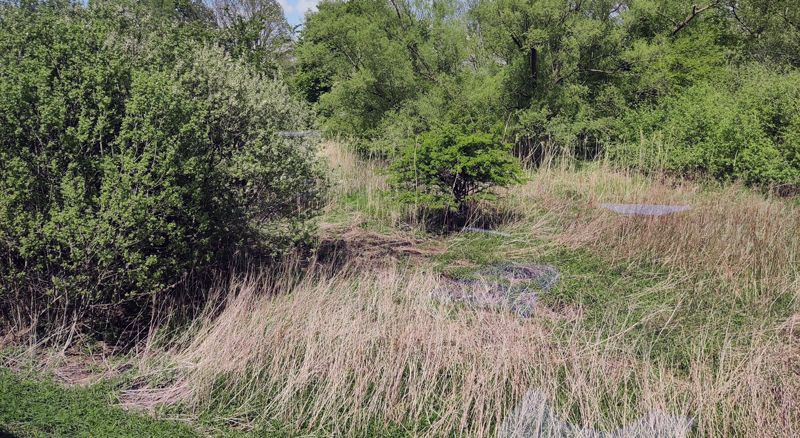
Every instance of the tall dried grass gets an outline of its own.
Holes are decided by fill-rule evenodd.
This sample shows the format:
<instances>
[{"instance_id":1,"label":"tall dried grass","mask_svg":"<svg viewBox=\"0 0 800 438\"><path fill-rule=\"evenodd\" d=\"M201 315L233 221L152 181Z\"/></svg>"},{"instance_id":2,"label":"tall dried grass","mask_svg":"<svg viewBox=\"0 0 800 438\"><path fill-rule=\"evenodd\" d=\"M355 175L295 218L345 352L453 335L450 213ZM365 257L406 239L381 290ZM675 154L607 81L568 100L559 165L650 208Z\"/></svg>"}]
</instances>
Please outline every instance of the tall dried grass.
<instances>
[{"instance_id":1,"label":"tall dried grass","mask_svg":"<svg viewBox=\"0 0 800 438\"><path fill-rule=\"evenodd\" d=\"M600 327L577 317L555 322L544 310L526 321L506 312L477 309L433 300L429 294L442 280L425 266L405 269L392 264L348 265L335 272L317 266L301 276L257 271L232 280L223 306L207 315L168 353L180 379L162 392L165 401L174 401L177 393L192 406L226 411L233 421L253 425L276 420L302 431L325 435L363 436L389 429L415 436L491 436L528 390L544 391L561 418L600 430L613 430L654 410L695 418L697 436L796 436L800 431L800 314L797 309L800 225L797 207L734 187L714 189L667 178L647 179L599 165L578 171L568 166L547 166L531 174L529 184L505 192L506 207L518 211L523 220L504 225L515 237L565 247L586 247L613 263L663 266L670 274L659 293L717 294L719 307L736 307L740 313L788 298L792 316L745 325L723 311L688 328L696 334L680 346L687 361L680 366L652 354L652 336L629 336L632 327L678 310L651 306L640 319L632 322L627 314L609 311ZM385 190L383 178L331 143L332 162L342 164L342 195L359 191L380 209L380 191ZM624 217L597 208L595 202L614 202L693 205L696 210L661 218Z\"/></svg>"},{"instance_id":2,"label":"tall dried grass","mask_svg":"<svg viewBox=\"0 0 800 438\"><path fill-rule=\"evenodd\" d=\"M366 272L352 268L340 273L316 272L294 285L262 273L236 280L224 311L215 318L207 318L183 348L173 352L183 377L176 385L184 391L185 400L197 408L213 407L229 413L235 421L253 424L278 419L301 430L326 435L363 436L378 426L397 427L419 436L489 436L529 389L543 391L556 403L558 415L598 429L612 430L652 411L695 417L701 436L787 436L798 431L800 424L796 409L800 400L798 346L776 341L778 333L750 332L757 341L745 352L727 344L719 354L730 357L725 365L710 363L704 353L708 346L698 345L686 376L679 376L665 364L643 358L644 344L622 342L615 331L620 321L609 321L609 330L591 331L576 321L568 337L554 336L550 322L541 316L525 322L509 313L458 307L433 301L428 292L438 286L439 278L415 269L406 271L388 266ZM174 391L166 389L164 395L174 400Z\"/></svg>"},{"instance_id":3,"label":"tall dried grass","mask_svg":"<svg viewBox=\"0 0 800 438\"><path fill-rule=\"evenodd\" d=\"M329 141L321 144L319 154L328 159L331 169L331 176L334 181L334 199L362 191L374 196L381 190L388 190L387 177L381 173L382 167L378 162L366 161L358 157L357 153L346 144L339 142ZM339 205L334 205L329 208L335 208Z\"/></svg>"},{"instance_id":4,"label":"tall dried grass","mask_svg":"<svg viewBox=\"0 0 800 438\"><path fill-rule=\"evenodd\" d=\"M698 184L662 176L650 179L600 165L579 171L547 168L533 174L530 184L512 190L507 200L511 205L528 206L529 210L543 212L560 224L548 237L571 247L587 247L611 260L624 260L632 264L658 263L684 275L698 276L705 273L725 280L732 293L758 293L768 300L783 294L800 293L800 208L781 199L762 195L736 184L725 187L701 188ZM655 217L620 215L598 207L599 202L693 206L694 210L671 215Z\"/></svg>"},{"instance_id":5,"label":"tall dried grass","mask_svg":"<svg viewBox=\"0 0 800 438\"><path fill-rule=\"evenodd\" d=\"M385 172L385 166L378 162L363 160L347 144L332 141L321 144L320 155L328 159L330 166L330 178L333 184L323 220L341 221L342 212L346 215L345 221L354 224L370 221L383 228L418 228L416 212L413 208L393 202L390 188L387 182L388 176ZM331 217L337 215L341 217Z\"/></svg>"}]
</instances>

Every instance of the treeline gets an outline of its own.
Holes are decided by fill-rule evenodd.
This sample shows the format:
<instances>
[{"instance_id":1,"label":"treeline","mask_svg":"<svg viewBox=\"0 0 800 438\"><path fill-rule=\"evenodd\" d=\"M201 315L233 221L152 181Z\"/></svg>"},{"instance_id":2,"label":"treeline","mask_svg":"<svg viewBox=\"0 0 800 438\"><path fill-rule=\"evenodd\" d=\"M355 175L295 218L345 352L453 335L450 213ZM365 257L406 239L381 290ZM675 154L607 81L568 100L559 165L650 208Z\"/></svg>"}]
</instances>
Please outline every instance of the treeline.
<instances>
[{"instance_id":1,"label":"treeline","mask_svg":"<svg viewBox=\"0 0 800 438\"><path fill-rule=\"evenodd\" d=\"M797 184L800 180L800 9L793 0L709 0L701 5L688 0L354 0L321 2L317 13L308 14L294 53L296 65L291 81L295 93L315 105L327 129L363 139L363 147L373 153L392 154L399 145L441 124L472 125L486 132L500 130L521 156L536 156L544 147L585 157L606 154L621 164L684 173L706 174L721 179L741 178L752 184Z\"/></svg>"}]
</instances>

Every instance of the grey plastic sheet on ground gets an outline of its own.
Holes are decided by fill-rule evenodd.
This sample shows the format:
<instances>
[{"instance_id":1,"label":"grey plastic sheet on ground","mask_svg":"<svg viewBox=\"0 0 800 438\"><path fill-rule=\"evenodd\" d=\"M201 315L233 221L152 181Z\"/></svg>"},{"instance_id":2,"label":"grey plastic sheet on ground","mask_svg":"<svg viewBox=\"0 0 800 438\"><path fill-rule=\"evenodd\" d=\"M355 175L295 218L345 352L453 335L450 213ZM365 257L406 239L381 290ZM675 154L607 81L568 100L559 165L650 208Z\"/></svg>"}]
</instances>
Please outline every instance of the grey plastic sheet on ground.
<instances>
[{"instance_id":1,"label":"grey plastic sheet on ground","mask_svg":"<svg viewBox=\"0 0 800 438\"><path fill-rule=\"evenodd\" d=\"M315 131L312 131L308 132L278 132L278 136L286 138L308 137L313 136L320 136L323 134L320 132Z\"/></svg>"},{"instance_id":2,"label":"grey plastic sheet on ground","mask_svg":"<svg viewBox=\"0 0 800 438\"><path fill-rule=\"evenodd\" d=\"M496 282L480 280L458 280L448 287L438 288L431 292L432 297L440 300L447 299L456 302L484 308L498 308L513 311L523 318L529 318L536 306L538 298L535 290L525 285L507 285Z\"/></svg>"},{"instance_id":3,"label":"grey plastic sheet on ground","mask_svg":"<svg viewBox=\"0 0 800 438\"><path fill-rule=\"evenodd\" d=\"M473 280L471 279L457 280L444 287L438 288L430 293L433 298L441 300L449 300L478 307L503 309L515 312L519 316L523 318L530 318L538 302L538 294L540 290L550 290L559 280L561 273L556 267L545 263L522 263L506 261L486 267L476 273L482 278Z\"/></svg>"},{"instance_id":4,"label":"grey plastic sheet on ground","mask_svg":"<svg viewBox=\"0 0 800 438\"><path fill-rule=\"evenodd\" d=\"M498 431L497 438L685 438L695 422L691 418L652 412L639 420L612 432L604 432L589 428L574 426L562 421L556 417L544 394L540 392L532 391L527 393L523 400L512 413L504 421Z\"/></svg>"},{"instance_id":5,"label":"grey plastic sheet on ground","mask_svg":"<svg viewBox=\"0 0 800 438\"><path fill-rule=\"evenodd\" d=\"M647 215L665 215L690 210L694 207L686 206L653 205L641 204L626 204L600 203L597 205L620 214Z\"/></svg>"},{"instance_id":6,"label":"grey plastic sheet on ground","mask_svg":"<svg viewBox=\"0 0 800 438\"><path fill-rule=\"evenodd\" d=\"M539 288L545 290L549 290L556 285L562 273L555 266L545 263L532 262L524 263L505 261L487 267L478 272L480 275L490 277L501 277L510 280L525 280L533 283Z\"/></svg>"}]
</instances>

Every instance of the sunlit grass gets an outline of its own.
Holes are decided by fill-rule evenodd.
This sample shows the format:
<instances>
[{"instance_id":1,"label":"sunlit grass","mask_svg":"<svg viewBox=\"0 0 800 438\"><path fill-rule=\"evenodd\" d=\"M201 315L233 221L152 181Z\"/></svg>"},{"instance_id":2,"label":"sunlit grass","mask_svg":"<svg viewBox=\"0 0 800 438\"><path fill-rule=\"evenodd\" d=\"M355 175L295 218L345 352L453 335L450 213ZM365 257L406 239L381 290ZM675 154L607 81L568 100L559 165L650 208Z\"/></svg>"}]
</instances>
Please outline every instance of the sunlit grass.
<instances>
[{"instance_id":1,"label":"sunlit grass","mask_svg":"<svg viewBox=\"0 0 800 438\"><path fill-rule=\"evenodd\" d=\"M203 413L248 430L279 424L283 432L321 436L495 436L502 421L530 389L543 392L560 417L576 425L611 431L654 411L694 418L696 437L789 436L800 431L800 254L800 208L794 203L753 192L738 185L719 186L618 170L601 161L582 165L569 160L545 160L545 166L530 170L528 183L507 189L485 213L495 229L511 234L510 238L478 233L430 234L418 209L395 202L380 165L359 159L345 144L326 143L323 148L336 183L321 221L320 245L313 260L289 259L280 268L256 266L220 281L204 314L178 332L161 330L133 361L140 367L144 388L121 392L125 406L171 406L176 413ZM502 310L434 300L429 292L454 278L468 276L484 266L504 260L548 262L563 273L556 287L540 294L540 306L528 320ZM596 206L600 202L688 205L695 209L663 217L621 216Z\"/></svg>"},{"instance_id":2,"label":"sunlit grass","mask_svg":"<svg viewBox=\"0 0 800 438\"><path fill-rule=\"evenodd\" d=\"M598 163L587 166L555 165L532 171L529 183L507 190L495 208L505 218L496 225L512 238L465 233L414 240L424 232L406 207L380 201L391 194L378 170L350 155L338 155L342 183L326 214L350 229L348 240L367 238L373 247L437 245L440 251L386 251L393 257L365 257L370 246L354 246L333 266L321 259L301 277L258 270L234 279L223 311L198 320L192 334L168 354L183 376L177 383L182 399L195 409L215 409L252 426L276 419L306 432L359 436L379 430L413 436L489 436L529 389L545 392L561 417L583 426L611 431L653 410L695 418L697 436L787 436L800 428L800 341L798 323L798 210L789 203L750 192L736 185L719 189L667 178L646 178ZM541 308L527 321L512 313L435 301L429 293L448 279L487 264L508 259L551 262L562 270L562 282L551 291L541 293ZM691 205L695 210L664 217L630 217L598 209L597 202ZM328 153L342 154L341 145L328 144ZM380 230L392 230L392 239L380 240Z\"/></svg>"}]
</instances>

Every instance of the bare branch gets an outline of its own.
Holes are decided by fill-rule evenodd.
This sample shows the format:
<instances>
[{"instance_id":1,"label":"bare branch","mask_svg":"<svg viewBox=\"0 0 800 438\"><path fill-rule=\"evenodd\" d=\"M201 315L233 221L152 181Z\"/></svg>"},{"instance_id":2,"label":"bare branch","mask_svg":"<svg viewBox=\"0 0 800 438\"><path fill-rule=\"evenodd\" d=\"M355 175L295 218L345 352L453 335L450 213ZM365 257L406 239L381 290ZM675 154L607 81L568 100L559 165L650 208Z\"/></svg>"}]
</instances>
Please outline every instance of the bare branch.
<instances>
[{"instance_id":1,"label":"bare branch","mask_svg":"<svg viewBox=\"0 0 800 438\"><path fill-rule=\"evenodd\" d=\"M391 0L391 2L396 12L401 25L405 31L405 27L402 22L402 18L401 13L397 4L395 0Z\"/></svg>"},{"instance_id":2,"label":"bare branch","mask_svg":"<svg viewBox=\"0 0 800 438\"><path fill-rule=\"evenodd\" d=\"M719 4L721 0L715 0L704 8L698 9L696 5L693 6L692 13L688 16L686 18L682 23L676 24L672 31L671 35L673 36L683 28L698 15L710 8Z\"/></svg>"},{"instance_id":3,"label":"bare branch","mask_svg":"<svg viewBox=\"0 0 800 438\"><path fill-rule=\"evenodd\" d=\"M752 31L737 14L735 6L731 6L731 10L735 19L739 22L742 27L752 36L757 39L760 38L760 34L757 34Z\"/></svg>"}]
</instances>

